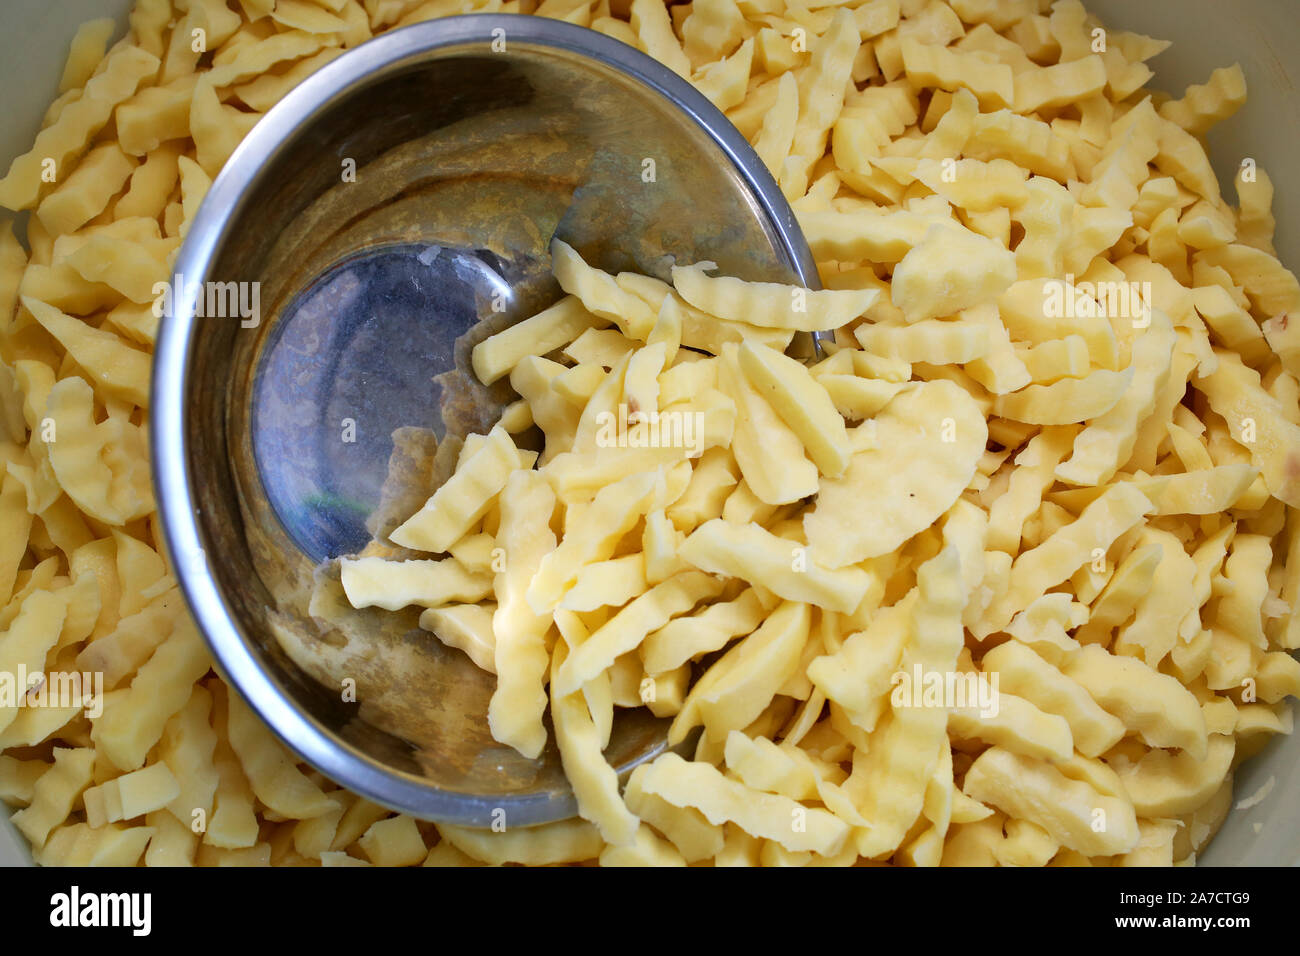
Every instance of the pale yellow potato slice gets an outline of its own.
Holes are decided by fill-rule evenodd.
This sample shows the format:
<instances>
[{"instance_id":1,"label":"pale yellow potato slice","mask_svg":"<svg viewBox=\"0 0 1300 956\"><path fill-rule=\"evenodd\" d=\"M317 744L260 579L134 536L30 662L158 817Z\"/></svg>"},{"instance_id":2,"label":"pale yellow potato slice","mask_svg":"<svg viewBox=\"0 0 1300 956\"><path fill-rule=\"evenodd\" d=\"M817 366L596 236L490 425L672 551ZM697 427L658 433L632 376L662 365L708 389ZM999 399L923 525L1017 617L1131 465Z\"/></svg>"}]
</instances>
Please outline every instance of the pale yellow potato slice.
<instances>
[{"instance_id":1,"label":"pale yellow potato slice","mask_svg":"<svg viewBox=\"0 0 1300 956\"><path fill-rule=\"evenodd\" d=\"M850 446L844 423L824 387L817 382L803 364L774 349L748 342L740 346L738 354L741 369L750 383L799 437L812 460L823 474L837 478L847 469L850 457Z\"/></svg>"},{"instance_id":2,"label":"pale yellow potato slice","mask_svg":"<svg viewBox=\"0 0 1300 956\"><path fill-rule=\"evenodd\" d=\"M875 417L875 444L855 454L847 472L840 478L822 478L815 507L804 517L804 527L813 556L826 567L839 568L894 551L912 536L931 525L950 507L970 481L987 442L988 428L979 407L962 388L941 379L901 392Z\"/></svg>"},{"instance_id":3,"label":"pale yellow potato slice","mask_svg":"<svg viewBox=\"0 0 1300 956\"><path fill-rule=\"evenodd\" d=\"M835 329L865 313L879 296L879 290L812 290L774 283L747 282L730 276L710 277L705 272L715 266L711 263L698 263L691 266L675 266L672 271L673 285L686 302L706 313L720 318L764 327L808 332Z\"/></svg>"},{"instance_id":4,"label":"pale yellow potato slice","mask_svg":"<svg viewBox=\"0 0 1300 956\"><path fill-rule=\"evenodd\" d=\"M740 372L737 347L727 345L721 357L719 371L720 384L735 404L736 417L731 449L746 482L759 500L771 505L788 504L816 493L818 479L816 467L804 454L803 444L796 432L785 424L777 413Z\"/></svg>"},{"instance_id":5,"label":"pale yellow potato slice","mask_svg":"<svg viewBox=\"0 0 1300 956\"><path fill-rule=\"evenodd\" d=\"M681 557L694 566L706 572L733 576L768 589L786 600L809 602L830 610L849 613L857 608L873 582L873 576L862 569L849 567L833 570L819 565L806 548L797 542L777 536L754 523L740 524L714 518L692 533L683 544L680 551Z\"/></svg>"}]
</instances>

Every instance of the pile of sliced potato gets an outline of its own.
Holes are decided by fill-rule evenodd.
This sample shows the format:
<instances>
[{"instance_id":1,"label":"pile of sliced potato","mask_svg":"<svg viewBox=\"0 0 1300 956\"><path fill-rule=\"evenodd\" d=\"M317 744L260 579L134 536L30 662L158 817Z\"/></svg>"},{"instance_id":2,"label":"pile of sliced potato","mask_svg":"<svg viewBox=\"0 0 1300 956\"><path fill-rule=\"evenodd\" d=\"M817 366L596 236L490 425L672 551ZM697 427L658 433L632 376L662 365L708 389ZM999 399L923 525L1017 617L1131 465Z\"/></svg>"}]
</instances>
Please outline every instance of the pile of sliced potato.
<instances>
[{"instance_id":1,"label":"pile of sliced potato","mask_svg":"<svg viewBox=\"0 0 1300 956\"><path fill-rule=\"evenodd\" d=\"M25 247L0 228L0 792L41 863L509 864L1192 864L1232 805L1233 768L1274 733L1291 733L1300 629L1300 285L1274 256L1270 177L1244 156L1230 206L1207 161L1202 136L1246 101L1243 71L1225 67L1177 99L1144 89L1164 42L1103 27L1075 0L876 0L787 4L782 0L544 0L138 0L127 36L109 49L111 22L80 30L43 130L0 182L0 206L31 211ZM460 12L528 12L586 25L644 50L696 85L749 139L795 208L826 291L742 282L701 263L677 263L670 281L597 271L561 242L552 249L561 302L476 346L472 369L485 384L507 378L520 397L489 434L467 439L452 477L387 537L341 563L342 586L355 606L422 607L421 626L497 676L488 721L495 738L532 757L543 749L547 709L583 818L538 828L476 831L393 815L299 765L216 675L160 553L144 441L155 294L212 178L259 115L316 68L382 29ZM649 707L689 749L638 768L622 787L602 755L617 707ZM101 673L106 692L49 705L56 675ZM832 332L826 356L807 366L784 354L797 333ZM49 686L5 698L4 674L48 673ZM541 454L516 441L536 425Z\"/></svg>"}]
</instances>

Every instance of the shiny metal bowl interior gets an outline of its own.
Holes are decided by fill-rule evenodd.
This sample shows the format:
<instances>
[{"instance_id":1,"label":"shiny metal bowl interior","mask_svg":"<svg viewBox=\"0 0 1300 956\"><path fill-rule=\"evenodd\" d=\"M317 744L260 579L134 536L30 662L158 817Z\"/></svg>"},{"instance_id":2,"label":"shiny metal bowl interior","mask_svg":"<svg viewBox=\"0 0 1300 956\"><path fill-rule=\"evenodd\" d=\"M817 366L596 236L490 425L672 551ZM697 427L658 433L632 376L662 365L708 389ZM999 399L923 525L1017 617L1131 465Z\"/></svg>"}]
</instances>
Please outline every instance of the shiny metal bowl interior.
<instances>
[{"instance_id":1,"label":"shiny metal bowl interior","mask_svg":"<svg viewBox=\"0 0 1300 956\"><path fill-rule=\"evenodd\" d=\"M176 262L176 284L258 283L259 322L231 317L195 316L193 297L179 294L161 330L155 361L152 434L155 481L167 541L180 581L220 668L289 747L336 780L378 802L425 817L482 826L500 809L513 826L566 817L576 810L553 744L534 762L491 740L485 717L493 680L417 627L415 612L352 611L321 559L351 552L419 505L463 433L486 430L511 394L503 384L487 390L466 374L469 347L491 332L554 301L562 294L549 274L548 240L558 234L600 267L666 276L670 263L708 259L740 277L818 286L812 257L776 184L732 125L689 85L638 51L591 31L543 18L478 15L432 21L383 35L330 63L272 109L234 153L207 196ZM620 713L607 755L623 771L663 748L664 722L634 709ZM418 490L384 487L389 470Z\"/></svg>"}]
</instances>

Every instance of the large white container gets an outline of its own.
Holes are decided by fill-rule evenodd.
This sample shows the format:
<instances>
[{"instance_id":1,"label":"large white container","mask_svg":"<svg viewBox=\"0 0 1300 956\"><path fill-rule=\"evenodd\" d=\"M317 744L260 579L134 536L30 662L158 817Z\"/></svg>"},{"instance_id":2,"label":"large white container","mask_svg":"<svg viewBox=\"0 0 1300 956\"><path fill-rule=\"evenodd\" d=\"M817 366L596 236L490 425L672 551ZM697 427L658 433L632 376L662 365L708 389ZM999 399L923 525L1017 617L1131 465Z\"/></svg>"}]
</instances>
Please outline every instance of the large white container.
<instances>
[{"instance_id":1,"label":"large white container","mask_svg":"<svg viewBox=\"0 0 1300 956\"><path fill-rule=\"evenodd\" d=\"M1295 0L1112 0L1085 0L1085 4L1113 28L1131 30L1174 41L1174 45L1150 64L1157 74L1153 85L1179 95L1186 84L1203 82L1214 68L1239 62L1245 71L1251 96L1245 109L1210 133L1210 154L1229 203L1235 201L1230 182L1243 158L1251 158L1270 172L1277 190L1273 208L1278 222L1276 246L1284 263L1294 270L1300 267L1300 187L1291 174L1300 151L1300 15ZM55 96L67 47L78 25L88 19L112 15L124 28L132 0L5 0L0 19L0 65L6 102L0 127L0 169L29 148L46 108ZM1234 810L1200 862L1204 865L1300 865L1300 737L1276 738L1236 775L1236 800L1247 798L1272 781L1267 797L1248 809ZM30 863L28 848L0 809L0 866Z\"/></svg>"}]
</instances>

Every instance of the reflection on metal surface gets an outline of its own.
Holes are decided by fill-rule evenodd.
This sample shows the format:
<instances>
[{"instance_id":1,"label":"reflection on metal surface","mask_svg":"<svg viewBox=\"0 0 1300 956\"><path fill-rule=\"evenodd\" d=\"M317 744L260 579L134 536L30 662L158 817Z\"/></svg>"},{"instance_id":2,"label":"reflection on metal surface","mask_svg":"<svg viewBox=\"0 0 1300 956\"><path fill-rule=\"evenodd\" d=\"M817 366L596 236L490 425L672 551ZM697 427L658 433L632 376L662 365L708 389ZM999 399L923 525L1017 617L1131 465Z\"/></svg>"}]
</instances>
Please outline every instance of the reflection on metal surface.
<instances>
[{"instance_id":1,"label":"reflection on metal surface","mask_svg":"<svg viewBox=\"0 0 1300 956\"><path fill-rule=\"evenodd\" d=\"M260 357L253 390L251 422L255 464L273 511L301 551L316 561L360 551L372 537L366 521L379 504L393 446L392 434L402 426L429 427L441 439L444 388L434 375L454 368L454 343L498 304L503 312L514 299L509 285L493 266L494 255L438 246L405 244L368 249L333 266L301 293L271 330Z\"/></svg>"}]
</instances>

